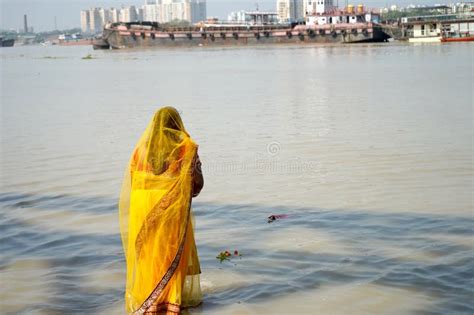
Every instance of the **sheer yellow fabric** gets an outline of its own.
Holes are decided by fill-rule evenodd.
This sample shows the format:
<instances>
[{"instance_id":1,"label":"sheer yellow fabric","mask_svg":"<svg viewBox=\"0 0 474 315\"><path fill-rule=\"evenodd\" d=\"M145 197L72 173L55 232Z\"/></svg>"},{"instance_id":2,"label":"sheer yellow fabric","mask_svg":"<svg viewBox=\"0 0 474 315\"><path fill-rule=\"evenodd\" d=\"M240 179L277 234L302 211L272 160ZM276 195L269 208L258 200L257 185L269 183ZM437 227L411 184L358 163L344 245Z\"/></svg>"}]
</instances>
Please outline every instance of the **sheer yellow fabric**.
<instances>
[{"instance_id":1,"label":"sheer yellow fabric","mask_svg":"<svg viewBox=\"0 0 474 315\"><path fill-rule=\"evenodd\" d=\"M158 111L141 137L135 148L125 175L119 202L121 236L127 265L127 273L125 299L127 313L141 314L154 311L179 311L180 306L194 306L201 302L201 294L199 282L200 267L195 244L191 211L193 165L197 152L197 146L186 131L178 112L173 107L165 107Z\"/></svg>"}]
</instances>

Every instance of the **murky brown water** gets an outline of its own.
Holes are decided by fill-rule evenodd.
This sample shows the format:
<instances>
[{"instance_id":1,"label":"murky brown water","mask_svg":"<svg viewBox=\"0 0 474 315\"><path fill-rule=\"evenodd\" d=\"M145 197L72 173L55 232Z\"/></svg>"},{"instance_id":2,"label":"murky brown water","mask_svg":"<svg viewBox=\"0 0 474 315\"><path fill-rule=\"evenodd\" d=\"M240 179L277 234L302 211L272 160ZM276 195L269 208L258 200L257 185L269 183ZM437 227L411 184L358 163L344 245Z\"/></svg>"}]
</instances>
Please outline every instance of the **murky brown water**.
<instances>
[{"instance_id":1,"label":"murky brown water","mask_svg":"<svg viewBox=\"0 0 474 315\"><path fill-rule=\"evenodd\" d=\"M93 52L85 47L18 47L1 50L1 168L2 190L0 194L1 262L0 310L6 314L121 313L124 275L116 205L122 176L130 151L155 110L163 105L174 105L181 110L186 126L199 145L207 185L196 201L197 239L203 271L204 305L191 314L471 314L474 310L472 301L474 268L473 255L473 66L474 44L443 45L375 45L168 50ZM221 264L213 257L222 250L236 248L244 254L241 260ZM265 218L271 214L288 214L287 218L268 224ZM80 59L91 52L96 60Z\"/></svg>"}]
</instances>

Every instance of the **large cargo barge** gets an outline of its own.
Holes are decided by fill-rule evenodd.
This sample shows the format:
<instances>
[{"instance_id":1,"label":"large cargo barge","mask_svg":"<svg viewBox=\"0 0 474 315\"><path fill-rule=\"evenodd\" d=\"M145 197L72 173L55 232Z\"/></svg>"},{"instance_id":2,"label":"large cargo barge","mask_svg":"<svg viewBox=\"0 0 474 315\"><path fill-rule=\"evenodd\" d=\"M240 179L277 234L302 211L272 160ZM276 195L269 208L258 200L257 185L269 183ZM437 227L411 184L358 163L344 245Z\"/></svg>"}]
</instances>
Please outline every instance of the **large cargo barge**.
<instances>
[{"instance_id":1,"label":"large cargo barge","mask_svg":"<svg viewBox=\"0 0 474 315\"><path fill-rule=\"evenodd\" d=\"M342 11L336 10L322 14L315 14L307 16L304 23L296 24L261 24L255 23L237 24L202 23L189 27L179 28L165 27L158 23L150 22L116 23L106 25L103 31L102 38L94 42L94 49L118 49L140 47L168 47L215 46L278 44L334 43L348 43L381 42L387 41L390 37L379 23L379 14L359 9Z\"/></svg>"}]
</instances>

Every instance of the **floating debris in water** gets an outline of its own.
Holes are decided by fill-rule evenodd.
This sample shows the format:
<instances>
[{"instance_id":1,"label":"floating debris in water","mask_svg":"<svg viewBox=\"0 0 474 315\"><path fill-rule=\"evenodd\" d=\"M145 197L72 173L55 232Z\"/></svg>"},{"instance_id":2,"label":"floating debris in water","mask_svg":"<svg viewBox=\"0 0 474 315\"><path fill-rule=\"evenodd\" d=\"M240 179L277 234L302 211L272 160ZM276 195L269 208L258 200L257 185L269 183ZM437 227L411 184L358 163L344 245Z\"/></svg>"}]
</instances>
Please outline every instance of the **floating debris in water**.
<instances>
[{"instance_id":1,"label":"floating debris in water","mask_svg":"<svg viewBox=\"0 0 474 315\"><path fill-rule=\"evenodd\" d=\"M279 215L270 215L268 218L268 223L272 223L274 221L278 219L283 219L288 217L289 216L285 214L281 214Z\"/></svg>"},{"instance_id":2,"label":"floating debris in water","mask_svg":"<svg viewBox=\"0 0 474 315\"><path fill-rule=\"evenodd\" d=\"M91 54L89 54L86 56L81 58L84 60L88 60L95 59Z\"/></svg>"},{"instance_id":3,"label":"floating debris in water","mask_svg":"<svg viewBox=\"0 0 474 315\"><path fill-rule=\"evenodd\" d=\"M232 255L230 251L227 250L225 251L220 252L218 256L216 256L216 259L219 259L221 264L224 260L231 260L231 258L240 257L243 255L237 250L234 250L234 254Z\"/></svg>"}]
</instances>

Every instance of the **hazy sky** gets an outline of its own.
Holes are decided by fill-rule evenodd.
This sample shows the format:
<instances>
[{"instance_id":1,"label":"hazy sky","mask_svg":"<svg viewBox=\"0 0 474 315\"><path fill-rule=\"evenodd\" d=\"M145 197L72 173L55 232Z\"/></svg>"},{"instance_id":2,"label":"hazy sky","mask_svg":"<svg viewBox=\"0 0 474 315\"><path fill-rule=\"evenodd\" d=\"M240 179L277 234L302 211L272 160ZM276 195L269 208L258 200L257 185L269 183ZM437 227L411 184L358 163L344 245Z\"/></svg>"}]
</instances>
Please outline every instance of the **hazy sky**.
<instances>
[{"instance_id":1,"label":"hazy sky","mask_svg":"<svg viewBox=\"0 0 474 315\"><path fill-rule=\"evenodd\" d=\"M0 24L0 28L5 29L18 29L23 28L23 14L27 14L29 25L34 27L35 31L42 31L54 29L54 21L56 16L57 25L58 29L74 28L80 26L80 10L88 8L92 6L101 7L118 7L130 5L140 5L144 3L144 0L0 0L1 19ZM260 10L270 10L274 11L276 6L276 0L207 0L207 15L222 18L226 18L229 12L237 10L251 10L255 9L255 4L258 3ZM394 4L402 6L410 4L427 4L442 3L442 0L350 0L347 2L355 4L362 3L369 7L375 7L388 6ZM338 0L340 6L345 4L347 0Z\"/></svg>"}]
</instances>

